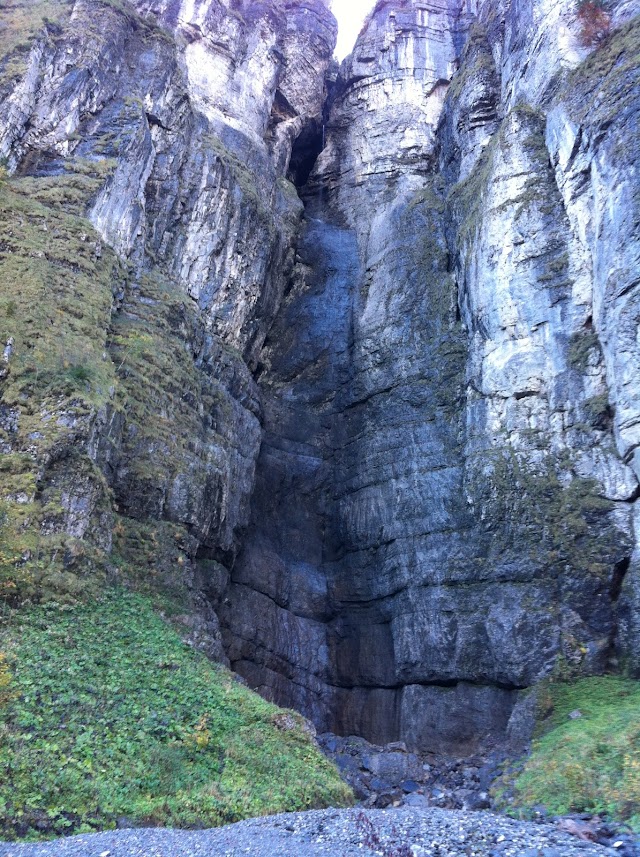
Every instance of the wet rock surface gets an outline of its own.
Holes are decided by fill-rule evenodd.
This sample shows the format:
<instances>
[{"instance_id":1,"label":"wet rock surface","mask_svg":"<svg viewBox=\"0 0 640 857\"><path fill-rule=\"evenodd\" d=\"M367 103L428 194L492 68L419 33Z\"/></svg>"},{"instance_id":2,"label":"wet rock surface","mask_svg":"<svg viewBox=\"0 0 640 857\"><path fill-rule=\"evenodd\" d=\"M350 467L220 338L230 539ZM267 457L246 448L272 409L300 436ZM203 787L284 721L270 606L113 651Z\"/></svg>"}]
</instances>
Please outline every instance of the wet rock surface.
<instances>
[{"instance_id":1,"label":"wet rock surface","mask_svg":"<svg viewBox=\"0 0 640 857\"><path fill-rule=\"evenodd\" d=\"M381 743L403 739L411 748L462 755L513 732L517 719L525 741L522 692L560 665L568 675L599 673L621 662L636 664L637 475L633 462L637 385L627 374L636 359L638 218L633 169L627 161L638 149L627 132L638 122L637 102L627 96L637 89L638 4L615 4L616 33L589 56L572 1L521 4L412 2L378 3L330 91L325 145L301 193L307 210L292 286L263 350L258 381L265 407L264 434L249 526L221 613L224 639L232 666L267 697L299 708L323 728ZM621 199L616 216L606 200Z\"/></svg>"}]
</instances>

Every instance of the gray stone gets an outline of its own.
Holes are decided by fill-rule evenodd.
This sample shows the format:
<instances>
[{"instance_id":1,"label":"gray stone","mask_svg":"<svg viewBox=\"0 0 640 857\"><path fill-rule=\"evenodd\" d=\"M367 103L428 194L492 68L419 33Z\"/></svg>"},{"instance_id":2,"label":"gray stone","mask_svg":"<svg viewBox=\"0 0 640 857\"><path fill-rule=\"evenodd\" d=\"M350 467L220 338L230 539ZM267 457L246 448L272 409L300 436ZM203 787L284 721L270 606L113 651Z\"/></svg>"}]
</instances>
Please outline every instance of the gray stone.
<instances>
[{"instance_id":1,"label":"gray stone","mask_svg":"<svg viewBox=\"0 0 640 857\"><path fill-rule=\"evenodd\" d=\"M403 803L407 806L414 808L421 809L426 809L430 806L428 798L425 795L412 793L407 795L404 799Z\"/></svg>"},{"instance_id":2,"label":"gray stone","mask_svg":"<svg viewBox=\"0 0 640 857\"><path fill-rule=\"evenodd\" d=\"M92 191L76 205L89 222L80 240L98 269L115 251L124 272L113 276L111 318L104 323L99 351L118 377L103 404L79 413L67 403L13 402L1 406L2 451L31 454L37 494L9 493L7 502L62 510L43 519L40 535L69 537L99 553L113 578L113 532L123 528L136 563L145 556L158 586L182 594L184 638L233 668L266 698L300 709L322 729L403 743L384 763L371 754L370 771L395 785L422 775L407 748L459 754L503 738L523 747L531 735L534 699L523 694L561 662L577 675L603 672L617 660L640 675L640 490L639 205L640 78L637 63L609 62L638 45L638 0L614 3L615 32L589 60L572 0L377 2L352 54L338 69L331 61L337 26L324 0L248 2L136 0L126 8L78 0L54 39L45 26L19 55L14 76L0 76L0 154L20 177L35 182L90 177ZM20 436L26 404L60 427L64 439L48 446L43 430Z\"/></svg>"},{"instance_id":3,"label":"gray stone","mask_svg":"<svg viewBox=\"0 0 640 857\"><path fill-rule=\"evenodd\" d=\"M456 753L505 735L522 747L532 733L533 708L519 696L563 659L587 674L605 669L619 624L624 651L634 652L639 635L634 583L625 584L619 604L616 590L634 549L629 502L639 489L632 467L635 382L627 382L638 351L631 343L637 286L637 203L626 193L633 170L609 152L616 139L629 140L639 118L635 101L611 117L581 108L599 84L580 72L565 85L562 74L586 59L572 3L537 0L524 8L487 1L478 6L413 2L377 5L335 83L324 148L302 193L307 213L293 286L264 349L260 383L265 403L265 439L259 459L250 530L234 572L223 622L232 664L273 689L273 699L300 706L333 730L359 733L379 743L401 738L411 747ZM239 631L254 592L266 593L276 635ZM624 215L611 215L604 200L615 197L619 185ZM592 233L596 222L611 235L606 251ZM636 91L637 73L628 69L623 91ZM621 23L639 10L633 3L619 12ZM317 653L310 668L298 654L304 649Z\"/></svg>"}]
</instances>

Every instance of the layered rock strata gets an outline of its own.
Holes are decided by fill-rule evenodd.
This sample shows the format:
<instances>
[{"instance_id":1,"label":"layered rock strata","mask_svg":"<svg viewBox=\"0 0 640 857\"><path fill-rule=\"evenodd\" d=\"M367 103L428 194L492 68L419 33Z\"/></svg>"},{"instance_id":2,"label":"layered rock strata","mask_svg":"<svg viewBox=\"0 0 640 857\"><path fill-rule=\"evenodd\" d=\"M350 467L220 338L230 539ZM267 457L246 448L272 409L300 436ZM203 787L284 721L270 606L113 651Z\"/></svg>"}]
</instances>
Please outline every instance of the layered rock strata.
<instances>
[{"instance_id":1,"label":"layered rock strata","mask_svg":"<svg viewBox=\"0 0 640 857\"><path fill-rule=\"evenodd\" d=\"M302 205L286 176L294 141L321 122L326 72L338 32L335 20L322 0L282 2L112 3L81 0L52 6L57 18L40 19L37 7L19 8L7 27L25 40L8 50L0 67L0 151L12 176L5 193L30 196L35 207L24 215L52 236L60 233L56 220L72 223L91 263L80 273L76 243L62 244L57 254L46 236L37 252L44 285L37 294L44 318L31 324L28 310L14 304L6 324L14 339L9 376L5 383L2 444L16 480L29 485L19 498L30 514L26 529L11 486L6 485L7 537L22 573L18 588L28 596L73 597L88 583L136 569L143 579L185 596L184 622L202 629L200 641L211 654L223 659L211 598L222 592L248 513L261 434L261 397L251 374L291 273ZM101 288L100 313L73 339L71 309L82 273L94 298ZM33 257L27 239L14 233L1 250L7 289L12 259ZM37 336L50 340L31 369L30 351ZM94 313L87 301L74 309L76 319ZM33 374L47 370L48 384L33 383ZM61 265L68 277L53 287Z\"/></svg>"},{"instance_id":2,"label":"layered rock strata","mask_svg":"<svg viewBox=\"0 0 640 857\"><path fill-rule=\"evenodd\" d=\"M233 666L263 693L304 710L325 727L382 742L402 738L415 748L461 750L505 731L520 722L527 703L520 692L554 669L568 674L606 669L621 655L638 668L633 514L639 486L635 457L638 410L638 180L632 162L637 154L637 4L620 4L613 18L620 29L588 57L573 4L378 2L333 91L324 148L304 190L307 228L300 247L295 284L263 350L260 383L265 401L265 430L249 532L233 574L223 618Z\"/></svg>"},{"instance_id":3,"label":"layered rock strata","mask_svg":"<svg viewBox=\"0 0 640 857\"><path fill-rule=\"evenodd\" d=\"M10 7L0 65L0 153L12 178L0 181L0 275L2 279L0 598L71 600L117 580L160 592L194 644L231 664L254 688L311 716L322 728L427 750L464 752L490 737L526 734L529 688L550 672L573 675L624 666L640 674L639 401L638 17L638 0L613 3L610 35L586 48L573 0L379 0L340 72L331 63L337 25L323 0L213 0L191 3L50 0L45 22L29 3Z\"/></svg>"}]
</instances>

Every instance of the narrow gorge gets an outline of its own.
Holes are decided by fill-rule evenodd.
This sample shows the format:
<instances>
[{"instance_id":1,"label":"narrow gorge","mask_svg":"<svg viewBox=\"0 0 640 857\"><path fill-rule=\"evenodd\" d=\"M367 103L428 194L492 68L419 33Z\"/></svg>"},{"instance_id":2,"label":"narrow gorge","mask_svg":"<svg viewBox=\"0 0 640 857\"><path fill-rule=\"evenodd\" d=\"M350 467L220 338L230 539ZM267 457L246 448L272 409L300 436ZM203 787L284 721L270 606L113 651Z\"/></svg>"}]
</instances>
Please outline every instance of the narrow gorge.
<instances>
[{"instance_id":1,"label":"narrow gorge","mask_svg":"<svg viewBox=\"0 0 640 857\"><path fill-rule=\"evenodd\" d=\"M571 678L640 669L640 1L612 0L602 38L587 34L575 0L378 0L347 60L333 60L338 26L325 0L50 0L8 6L0 50L0 259L3 362L0 367L1 603L71 603L118 583L172 602L171 617L190 644L230 667L264 697L308 716L318 729L431 752L471 753L489 740L526 742L531 735L537 682L558 672Z\"/></svg>"},{"instance_id":2,"label":"narrow gorge","mask_svg":"<svg viewBox=\"0 0 640 857\"><path fill-rule=\"evenodd\" d=\"M637 446L638 220L631 86L613 46L605 78L584 60L573 7L456 3L378 3L350 57L330 84L324 147L301 192L306 214L292 286L263 348L258 375L264 406L264 431L251 517L221 613L226 647L234 669L281 704L294 705L324 728L383 742L401 739L420 749L468 750L488 736L501 737L522 722L528 689L561 660L577 672L600 673L616 658L635 659L634 572L627 578L634 550L633 511L638 492ZM620 25L632 14L627 5L618 11Z\"/></svg>"}]
</instances>

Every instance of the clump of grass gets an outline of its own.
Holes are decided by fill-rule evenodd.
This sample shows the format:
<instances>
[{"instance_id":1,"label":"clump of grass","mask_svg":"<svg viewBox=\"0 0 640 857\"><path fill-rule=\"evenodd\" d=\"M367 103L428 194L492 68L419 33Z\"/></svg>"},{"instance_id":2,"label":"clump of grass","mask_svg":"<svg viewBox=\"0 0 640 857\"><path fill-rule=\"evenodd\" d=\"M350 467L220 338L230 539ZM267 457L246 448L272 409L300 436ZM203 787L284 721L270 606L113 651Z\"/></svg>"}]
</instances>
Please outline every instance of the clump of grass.
<instances>
[{"instance_id":1,"label":"clump of grass","mask_svg":"<svg viewBox=\"0 0 640 857\"><path fill-rule=\"evenodd\" d=\"M11 698L11 676L9 666L5 655L0 652L0 709L6 705Z\"/></svg>"},{"instance_id":2,"label":"clump of grass","mask_svg":"<svg viewBox=\"0 0 640 857\"><path fill-rule=\"evenodd\" d=\"M583 679L571 684L550 683L544 691L546 716L540 725L541 735L534 743L531 755L515 782L515 802L518 807L544 806L551 814L558 815L583 811L602 814L629 822L634 829L640 830L640 682L612 676ZM582 716L571 719L570 714L579 711Z\"/></svg>"},{"instance_id":3,"label":"clump of grass","mask_svg":"<svg viewBox=\"0 0 640 857\"><path fill-rule=\"evenodd\" d=\"M571 338L569 344L568 356L569 364L578 371L585 372L589 366L591 360L594 356L601 358L602 353L598 335L592 331L583 331L574 334Z\"/></svg>"},{"instance_id":4,"label":"clump of grass","mask_svg":"<svg viewBox=\"0 0 640 857\"><path fill-rule=\"evenodd\" d=\"M236 682L230 673L191 650L154 610L145 596L113 589L101 600L62 610L54 606L24 609L0 635L0 646L12 661L12 696L0 711L0 835L31 838L113 827L122 815L143 824L189 827L200 825L213 826L263 814L351 803L351 793L302 727L300 715L282 718L278 709Z\"/></svg>"},{"instance_id":5,"label":"clump of grass","mask_svg":"<svg viewBox=\"0 0 640 857\"><path fill-rule=\"evenodd\" d=\"M37 34L43 31L45 25L56 27L67 20L74 4L68 0L15 0L4 5L0 26L0 87L21 75L26 68L26 57L33 41Z\"/></svg>"},{"instance_id":6,"label":"clump of grass","mask_svg":"<svg viewBox=\"0 0 640 857\"><path fill-rule=\"evenodd\" d=\"M640 59L640 16L635 16L631 21L612 32L604 41L598 49L593 51L567 78L566 96L572 103L576 117L582 120L589 119L590 124L603 121L609 121L636 107L635 89ZM633 148L625 141L629 156L633 157Z\"/></svg>"}]
</instances>

